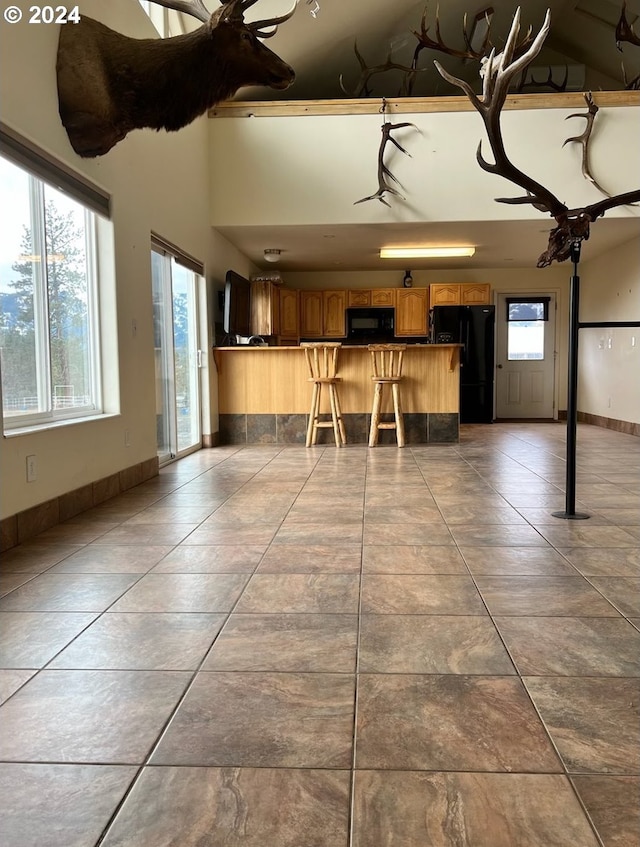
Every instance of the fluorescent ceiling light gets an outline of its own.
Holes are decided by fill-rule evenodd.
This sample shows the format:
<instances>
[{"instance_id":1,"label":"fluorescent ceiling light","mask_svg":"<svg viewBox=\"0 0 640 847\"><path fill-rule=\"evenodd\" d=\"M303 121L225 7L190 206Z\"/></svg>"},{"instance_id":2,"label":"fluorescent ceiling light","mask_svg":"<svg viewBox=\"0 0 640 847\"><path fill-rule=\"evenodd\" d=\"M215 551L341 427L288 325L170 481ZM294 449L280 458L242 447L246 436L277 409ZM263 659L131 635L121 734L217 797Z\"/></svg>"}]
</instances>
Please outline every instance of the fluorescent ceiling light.
<instances>
[{"instance_id":1,"label":"fluorescent ceiling light","mask_svg":"<svg viewBox=\"0 0 640 847\"><path fill-rule=\"evenodd\" d=\"M380 248L380 258L391 258L396 259L403 258L438 258L461 257L470 257L474 255L475 251L475 246L462 246L458 247L424 247L402 248Z\"/></svg>"}]
</instances>

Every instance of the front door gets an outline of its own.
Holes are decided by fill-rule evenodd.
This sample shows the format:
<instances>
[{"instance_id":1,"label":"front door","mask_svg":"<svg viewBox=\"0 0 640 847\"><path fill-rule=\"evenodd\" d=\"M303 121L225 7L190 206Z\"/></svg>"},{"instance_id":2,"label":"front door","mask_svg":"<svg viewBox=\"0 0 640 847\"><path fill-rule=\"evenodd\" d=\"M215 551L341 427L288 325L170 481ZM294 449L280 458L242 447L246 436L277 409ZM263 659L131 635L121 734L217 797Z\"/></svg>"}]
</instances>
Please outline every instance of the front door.
<instances>
[{"instance_id":1,"label":"front door","mask_svg":"<svg viewBox=\"0 0 640 847\"><path fill-rule=\"evenodd\" d=\"M555 396L555 334L556 302L555 295L515 295L499 294L496 317L496 418L501 419L553 419L557 417L554 400Z\"/></svg>"}]
</instances>

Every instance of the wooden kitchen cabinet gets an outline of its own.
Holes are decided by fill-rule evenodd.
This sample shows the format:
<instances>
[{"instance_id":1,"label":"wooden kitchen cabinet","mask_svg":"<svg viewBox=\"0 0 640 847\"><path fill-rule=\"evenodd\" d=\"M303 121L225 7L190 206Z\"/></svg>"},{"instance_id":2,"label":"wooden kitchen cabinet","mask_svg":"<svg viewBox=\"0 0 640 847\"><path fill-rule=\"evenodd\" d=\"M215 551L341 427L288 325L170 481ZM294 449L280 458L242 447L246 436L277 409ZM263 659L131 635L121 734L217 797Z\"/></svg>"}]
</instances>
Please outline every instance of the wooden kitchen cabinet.
<instances>
[{"instance_id":1,"label":"wooden kitchen cabinet","mask_svg":"<svg viewBox=\"0 0 640 847\"><path fill-rule=\"evenodd\" d=\"M270 336L279 334L279 316L280 312L279 305L278 287L269 281L259 280L251 280L251 335Z\"/></svg>"},{"instance_id":2,"label":"wooden kitchen cabinet","mask_svg":"<svg viewBox=\"0 0 640 847\"><path fill-rule=\"evenodd\" d=\"M430 284L430 306L443 305L485 305L490 303L491 291L490 284L463 283L457 284Z\"/></svg>"},{"instance_id":3,"label":"wooden kitchen cabinet","mask_svg":"<svg viewBox=\"0 0 640 847\"><path fill-rule=\"evenodd\" d=\"M346 290L337 290L333 291L323 291L323 337L346 337L346 317L345 313L347 300L347 294Z\"/></svg>"},{"instance_id":4,"label":"wooden kitchen cabinet","mask_svg":"<svg viewBox=\"0 0 640 847\"><path fill-rule=\"evenodd\" d=\"M461 284L461 305L486 305L490 303L491 295L491 289L490 284L469 284Z\"/></svg>"},{"instance_id":5,"label":"wooden kitchen cabinet","mask_svg":"<svg viewBox=\"0 0 640 847\"><path fill-rule=\"evenodd\" d=\"M300 337L309 338L346 337L346 318L347 290L336 290L334 291L300 291Z\"/></svg>"},{"instance_id":6,"label":"wooden kitchen cabinet","mask_svg":"<svg viewBox=\"0 0 640 847\"><path fill-rule=\"evenodd\" d=\"M348 298L347 302L349 307L366 307L371 305L371 297L372 293L371 290L348 290L347 294Z\"/></svg>"},{"instance_id":7,"label":"wooden kitchen cabinet","mask_svg":"<svg viewBox=\"0 0 640 847\"><path fill-rule=\"evenodd\" d=\"M297 339L300 334L299 307L299 291L282 287L279 289L279 335L281 339Z\"/></svg>"},{"instance_id":8,"label":"wooden kitchen cabinet","mask_svg":"<svg viewBox=\"0 0 640 847\"><path fill-rule=\"evenodd\" d=\"M410 289L395 289L396 298L395 309L395 335L400 337L405 336L426 336L428 331L429 290L425 288L414 288Z\"/></svg>"},{"instance_id":9,"label":"wooden kitchen cabinet","mask_svg":"<svg viewBox=\"0 0 640 847\"><path fill-rule=\"evenodd\" d=\"M396 289L373 289L371 292L371 306L377 306L394 307L395 303L395 297Z\"/></svg>"},{"instance_id":10,"label":"wooden kitchen cabinet","mask_svg":"<svg viewBox=\"0 0 640 847\"><path fill-rule=\"evenodd\" d=\"M322 337L323 333L323 291L300 291L300 336L304 338L311 337Z\"/></svg>"}]
</instances>

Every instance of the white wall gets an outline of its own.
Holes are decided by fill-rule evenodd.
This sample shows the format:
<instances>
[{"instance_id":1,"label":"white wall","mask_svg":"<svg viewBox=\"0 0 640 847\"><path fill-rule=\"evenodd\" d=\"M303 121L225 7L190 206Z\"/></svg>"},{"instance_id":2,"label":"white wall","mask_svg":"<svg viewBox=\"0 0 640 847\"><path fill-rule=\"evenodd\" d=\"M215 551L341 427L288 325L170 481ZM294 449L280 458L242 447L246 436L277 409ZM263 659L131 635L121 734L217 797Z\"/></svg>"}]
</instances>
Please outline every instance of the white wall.
<instances>
[{"instance_id":1,"label":"white wall","mask_svg":"<svg viewBox=\"0 0 640 847\"><path fill-rule=\"evenodd\" d=\"M628 422L640 423L640 328L584 328L579 331L579 372L578 411ZM640 276L638 269L640 258L640 245L635 239L622 245L616 250L580 265L580 320L584 322L621 322L640 321Z\"/></svg>"},{"instance_id":2,"label":"white wall","mask_svg":"<svg viewBox=\"0 0 640 847\"><path fill-rule=\"evenodd\" d=\"M57 25L28 25L28 2L17 2L26 14L21 24L0 26L0 97L2 121L111 194L113 199L113 235L115 246L115 320L117 327L116 351L105 365L111 371L118 369L118 379L107 380L115 384L116 396L109 396L109 408L120 411L115 417L0 439L0 459L2 482L1 517L7 516L156 456L155 397L150 259L150 231L154 231L206 264L207 286L212 288L230 265L247 263L225 239L212 237L209 221L208 119L202 118L178 133L135 131L106 155L93 160L82 159L73 152L59 118L55 70L58 34ZM101 20L116 29L135 37L154 37L154 29L137 3L130 0L82 0L80 12ZM217 429L216 376L210 371L211 409L206 412L205 432ZM25 459L30 453L37 455L38 477L37 482L26 484ZM124 447L124 430L130 430L131 447ZM205 323L210 324L214 315L205 315ZM132 320L138 327L134 337ZM104 280L108 289L114 281Z\"/></svg>"},{"instance_id":3,"label":"white wall","mask_svg":"<svg viewBox=\"0 0 640 847\"><path fill-rule=\"evenodd\" d=\"M528 205L508 206L494 202L494 197L512 197L524 194L516 186L479 168L475 156L478 142L485 137L481 117L474 111L452 113L388 115L390 123L409 122L416 125L395 131L393 136L411 154L410 158L388 143L384 160L401 185L406 201L390 208L376 202L354 205L355 200L372 194L377 188L377 158L381 135L382 115L217 118L211 121L211 222L213 226L294 225L386 223L399 221L540 220L540 213ZM551 189L563 201L575 206L596 202L600 196L581 174L579 145L562 146L566 138L582 131L585 121L565 121L572 109L505 111L502 119L505 144L514 164ZM638 107L603 107L599 113L590 153L593 172L611 194L629 190L630 186L640 185L640 157L636 156ZM608 217L634 216L638 211L622 206L607 213ZM485 140L482 147L488 159L492 156Z\"/></svg>"}]
</instances>

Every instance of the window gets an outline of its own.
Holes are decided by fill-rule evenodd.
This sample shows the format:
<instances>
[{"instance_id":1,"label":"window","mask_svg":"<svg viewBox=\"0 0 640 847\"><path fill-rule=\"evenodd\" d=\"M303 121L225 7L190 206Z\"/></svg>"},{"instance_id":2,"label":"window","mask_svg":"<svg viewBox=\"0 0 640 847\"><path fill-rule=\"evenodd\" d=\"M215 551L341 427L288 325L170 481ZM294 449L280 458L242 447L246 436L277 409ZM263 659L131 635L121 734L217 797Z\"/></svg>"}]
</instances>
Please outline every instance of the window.
<instances>
[{"instance_id":1,"label":"window","mask_svg":"<svg viewBox=\"0 0 640 847\"><path fill-rule=\"evenodd\" d=\"M544 360L544 328L548 318L550 297L540 297L538 298L506 298L508 330L507 345L507 357L508 361L519 360Z\"/></svg>"},{"instance_id":2,"label":"window","mask_svg":"<svg viewBox=\"0 0 640 847\"><path fill-rule=\"evenodd\" d=\"M82 204L0 155L0 192L3 198L0 214L0 360L4 426L8 429L98 414L101 410L98 323L97 280L95 256L95 214Z\"/></svg>"}]
</instances>

